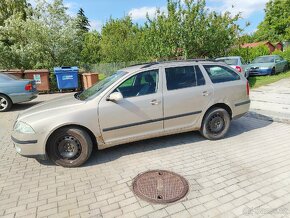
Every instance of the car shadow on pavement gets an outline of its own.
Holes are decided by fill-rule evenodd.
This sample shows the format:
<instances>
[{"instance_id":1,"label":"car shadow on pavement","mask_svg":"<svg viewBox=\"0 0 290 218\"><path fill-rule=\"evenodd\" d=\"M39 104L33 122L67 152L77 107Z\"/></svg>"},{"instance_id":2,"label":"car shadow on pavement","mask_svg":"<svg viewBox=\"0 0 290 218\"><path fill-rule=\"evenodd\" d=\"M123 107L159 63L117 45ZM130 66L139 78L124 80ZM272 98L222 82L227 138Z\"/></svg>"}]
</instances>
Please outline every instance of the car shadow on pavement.
<instances>
[{"instance_id":1,"label":"car shadow on pavement","mask_svg":"<svg viewBox=\"0 0 290 218\"><path fill-rule=\"evenodd\" d=\"M44 101L31 101L33 102L29 102L16 104L13 105L10 111L12 112L15 111L20 111L25 110L33 106L43 102Z\"/></svg>"},{"instance_id":2,"label":"car shadow on pavement","mask_svg":"<svg viewBox=\"0 0 290 218\"><path fill-rule=\"evenodd\" d=\"M171 147L176 147L183 144L187 144L191 143L193 147L200 142L207 140L197 131L193 131L195 132L190 132L173 135L150 139L131 143L120 145L110 148L98 151L93 151L91 158L82 167L86 167L100 164L112 161L120 158L121 157L138 153L156 150ZM257 129L266 127L272 123L272 121L258 120L254 118L240 118L242 119L232 121L230 129L226 137L227 138L235 137L247 132Z\"/></svg>"},{"instance_id":3,"label":"car shadow on pavement","mask_svg":"<svg viewBox=\"0 0 290 218\"><path fill-rule=\"evenodd\" d=\"M105 163L113 161L122 157L138 153L179 146L183 144L192 144L192 146L198 145L198 143L207 140L197 131L189 132L155 138L124 144L102 150L93 149L92 155L86 163L81 167L87 167ZM238 136L244 133L257 129L263 128L271 124L273 121L259 120L248 116L240 119L232 121L230 129L228 133L225 138L229 138ZM50 160L40 161L39 159L39 163L48 166L55 166Z\"/></svg>"}]
</instances>

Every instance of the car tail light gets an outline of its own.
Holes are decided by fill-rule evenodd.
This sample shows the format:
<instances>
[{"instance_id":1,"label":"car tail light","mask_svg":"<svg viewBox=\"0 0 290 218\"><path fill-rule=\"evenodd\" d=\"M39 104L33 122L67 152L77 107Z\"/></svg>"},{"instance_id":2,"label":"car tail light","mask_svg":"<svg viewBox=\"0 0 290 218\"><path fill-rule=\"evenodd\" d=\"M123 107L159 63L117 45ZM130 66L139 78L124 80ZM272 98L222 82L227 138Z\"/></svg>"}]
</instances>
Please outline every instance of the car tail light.
<instances>
[{"instance_id":1,"label":"car tail light","mask_svg":"<svg viewBox=\"0 0 290 218\"><path fill-rule=\"evenodd\" d=\"M250 86L248 80L247 83L247 89L246 87L247 91L247 95L249 96L250 92Z\"/></svg>"},{"instance_id":2,"label":"car tail light","mask_svg":"<svg viewBox=\"0 0 290 218\"><path fill-rule=\"evenodd\" d=\"M236 66L236 68L238 72L242 72L242 68L240 66Z\"/></svg>"},{"instance_id":3,"label":"car tail light","mask_svg":"<svg viewBox=\"0 0 290 218\"><path fill-rule=\"evenodd\" d=\"M30 83L28 83L25 87L26 92L27 91L31 91L33 89L33 85Z\"/></svg>"}]
</instances>

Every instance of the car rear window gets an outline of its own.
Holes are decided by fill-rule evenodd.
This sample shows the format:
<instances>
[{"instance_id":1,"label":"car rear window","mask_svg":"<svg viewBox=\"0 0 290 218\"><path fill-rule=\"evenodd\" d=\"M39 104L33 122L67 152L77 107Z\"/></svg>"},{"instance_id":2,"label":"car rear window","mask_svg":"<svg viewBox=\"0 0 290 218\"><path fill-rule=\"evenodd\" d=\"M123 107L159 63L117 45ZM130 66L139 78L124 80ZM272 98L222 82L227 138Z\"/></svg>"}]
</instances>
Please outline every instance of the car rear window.
<instances>
[{"instance_id":1,"label":"car rear window","mask_svg":"<svg viewBox=\"0 0 290 218\"><path fill-rule=\"evenodd\" d=\"M204 85L205 84L205 80L199 67L197 66L185 66L181 67L177 67L167 68L165 70L166 73L167 87L168 90L173 90L191 87Z\"/></svg>"},{"instance_id":2,"label":"car rear window","mask_svg":"<svg viewBox=\"0 0 290 218\"><path fill-rule=\"evenodd\" d=\"M219 59L219 61L221 61L229 65L236 65L234 66L238 65L238 59L230 58L232 59Z\"/></svg>"},{"instance_id":3,"label":"car rear window","mask_svg":"<svg viewBox=\"0 0 290 218\"><path fill-rule=\"evenodd\" d=\"M216 65L203 65L208 74L210 78L213 83L219 83L233 81L240 80L240 76L234 71L224 66Z\"/></svg>"}]
</instances>

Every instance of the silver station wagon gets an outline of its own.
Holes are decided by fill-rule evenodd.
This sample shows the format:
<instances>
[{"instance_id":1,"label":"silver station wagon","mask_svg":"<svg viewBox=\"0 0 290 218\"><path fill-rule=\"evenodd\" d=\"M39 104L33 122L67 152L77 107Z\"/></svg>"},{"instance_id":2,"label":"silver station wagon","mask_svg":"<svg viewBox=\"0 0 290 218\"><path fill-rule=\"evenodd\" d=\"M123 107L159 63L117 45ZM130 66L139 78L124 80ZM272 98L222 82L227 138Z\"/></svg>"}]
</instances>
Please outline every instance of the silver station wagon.
<instances>
[{"instance_id":1,"label":"silver station wagon","mask_svg":"<svg viewBox=\"0 0 290 218\"><path fill-rule=\"evenodd\" d=\"M204 137L211 140L215 140L223 138L229 130L231 120L243 116L249 109L250 104L249 95L249 84L245 77L227 65L219 62L190 60L186 61L152 63L129 67L121 70L101 81L92 87L82 92L59 98L37 105L25 111L18 116L13 128L12 138L17 152L26 157L50 158L55 164L67 167L76 167L82 165L90 156L94 145L101 149L103 149L117 145L150 138L184 132L199 130Z\"/></svg>"}]
</instances>

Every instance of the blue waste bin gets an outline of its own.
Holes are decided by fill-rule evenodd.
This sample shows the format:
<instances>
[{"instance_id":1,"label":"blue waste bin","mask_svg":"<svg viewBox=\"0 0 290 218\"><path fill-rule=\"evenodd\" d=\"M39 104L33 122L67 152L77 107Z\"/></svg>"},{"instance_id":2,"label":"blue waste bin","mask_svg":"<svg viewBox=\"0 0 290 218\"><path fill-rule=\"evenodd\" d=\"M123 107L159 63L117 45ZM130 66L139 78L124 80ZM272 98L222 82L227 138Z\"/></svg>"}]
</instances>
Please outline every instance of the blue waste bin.
<instances>
[{"instance_id":1,"label":"blue waste bin","mask_svg":"<svg viewBox=\"0 0 290 218\"><path fill-rule=\"evenodd\" d=\"M53 69L56 76L57 81L58 89L62 90L65 89L77 89L78 87L78 67L57 67Z\"/></svg>"}]
</instances>

